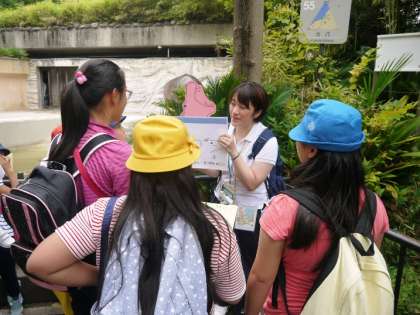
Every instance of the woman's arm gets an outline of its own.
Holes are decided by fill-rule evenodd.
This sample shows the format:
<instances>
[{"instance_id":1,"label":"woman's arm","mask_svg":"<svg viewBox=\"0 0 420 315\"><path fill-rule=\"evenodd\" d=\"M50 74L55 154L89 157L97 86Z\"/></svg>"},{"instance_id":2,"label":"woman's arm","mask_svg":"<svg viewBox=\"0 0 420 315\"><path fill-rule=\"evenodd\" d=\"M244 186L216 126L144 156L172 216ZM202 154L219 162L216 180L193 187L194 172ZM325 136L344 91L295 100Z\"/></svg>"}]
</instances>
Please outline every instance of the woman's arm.
<instances>
[{"instance_id":1,"label":"woman's arm","mask_svg":"<svg viewBox=\"0 0 420 315\"><path fill-rule=\"evenodd\" d=\"M254 190L265 181L274 165L267 163L259 162L255 162L249 167L246 163L242 156L240 156L234 160L233 164L235 168L235 174L242 184L250 191Z\"/></svg>"},{"instance_id":2,"label":"woman's arm","mask_svg":"<svg viewBox=\"0 0 420 315\"><path fill-rule=\"evenodd\" d=\"M233 136L227 135L223 135L219 137L219 142L226 150L231 157L235 168L235 175L250 192L254 190L265 181L274 165L267 163L254 161L254 163L250 166L247 165L245 160L243 156L239 153L234 142Z\"/></svg>"},{"instance_id":3,"label":"woman's arm","mask_svg":"<svg viewBox=\"0 0 420 315\"><path fill-rule=\"evenodd\" d=\"M194 169L194 171L198 171L207 175L211 177L218 177L220 173L220 171L219 170L207 169Z\"/></svg>"},{"instance_id":4,"label":"woman's arm","mask_svg":"<svg viewBox=\"0 0 420 315\"><path fill-rule=\"evenodd\" d=\"M269 292L279 268L280 263L285 242L283 241L275 241L261 228L258 247L255 261L250 272L247 284L245 308L245 314L250 315L256 315L260 312Z\"/></svg>"},{"instance_id":5,"label":"woman's arm","mask_svg":"<svg viewBox=\"0 0 420 315\"><path fill-rule=\"evenodd\" d=\"M60 238L57 233L53 233L40 244L36 248L28 260L26 266L28 272L49 283L75 287L96 285L98 272L96 267L85 263L74 257L63 241Z\"/></svg>"}]
</instances>

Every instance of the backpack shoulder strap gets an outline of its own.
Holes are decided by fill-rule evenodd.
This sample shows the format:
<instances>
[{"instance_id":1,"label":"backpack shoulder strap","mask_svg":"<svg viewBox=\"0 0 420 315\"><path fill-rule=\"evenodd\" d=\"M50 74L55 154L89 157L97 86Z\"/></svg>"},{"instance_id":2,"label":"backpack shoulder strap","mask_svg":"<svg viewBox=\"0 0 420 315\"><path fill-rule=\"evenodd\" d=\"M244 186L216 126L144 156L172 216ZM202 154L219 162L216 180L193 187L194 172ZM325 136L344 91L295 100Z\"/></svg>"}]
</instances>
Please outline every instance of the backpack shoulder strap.
<instances>
[{"instance_id":1,"label":"backpack shoulder strap","mask_svg":"<svg viewBox=\"0 0 420 315\"><path fill-rule=\"evenodd\" d=\"M252 150L248 157L250 159L255 159L255 158L267 142L269 140L273 137L274 137L274 134L271 129L267 128L265 128L261 133L255 142L252 148Z\"/></svg>"},{"instance_id":2,"label":"backpack shoulder strap","mask_svg":"<svg viewBox=\"0 0 420 315\"><path fill-rule=\"evenodd\" d=\"M299 202L299 206L304 208L325 222L328 222L323 210L321 206L322 204L321 200L315 194L311 192L306 189L298 188L293 188L295 189L286 190L281 193L290 197ZM275 279L273 283L272 292L272 304L273 308L277 309L278 305L277 300L279 287L282 291L282 295L287 314L289 314L286 292L286 285L285 272L283 262L281 262L280 266Z\"/></svg>"},{"instance_id":3,"label":"backpack shoulder strap","mask_svg":"<svg viewBox=\"0 0 420 315\"><path fill-rule=\"evenodd\" d=\"M56 148L59 143L61 139L62 135L63 134L59 133L58 134L54 136L54 137L51 141L48 153L47 159L49 159L49 155L50 156L52 151Z\"/></svg>"},{"instance_id":4,"label":"backpack shoulder strap","mask_svg":"<svg viewBox=\"0 0 420 315\"><path fill-rule=\"evenodd\" d=\"M365 189L365 200L364 205L359 216L355 231L357 233L370 237L372 236L372 229L376 215L377 207L376 197L375 193L368 189Z\"/></svg>"},{"instance_id":5,"label":"backpack shoulder strap","mask_svg":"<svg viewBox=\"0 0 420 315\"><path fill-rule=\"evenodd\" d=\"M110 135L103 133L99 133L97 134L96 134L87 141L83 146L80 151L81 160L85 163L87 162L87 161L93 153L101 147L111 142L117 141L117 139L116 139Z\"/></svg>"},{"instance_id":6,"label":"backpack shoulder strap","mask_svg":"<svg viewBox=\"0 0 420 315\"><path fill-rule=\"evenodd\" d=\"M100 148L108 143L116 141L116 139L109 135L104 133L99 133L90 138L80 151L76 148L73 153L74 162L77 166L76 170L73 174L74 177L80 173L83 179L86 183L95 193L99 197L104 197L109 195L101 189L95 182L91 177L88 172L84 165L88 160L93 153Z\"/></svg>"},{"instance_id":7,"label":"backpack shoulder strap","mask_svg":"<svg viewBox=\"0 0 420 315\"><path fill-rule=\"evenodd\" d=\"M108 250L109 232L114 208L118 197L111 197L108 202L106 208L104 212L103 219L101 227L101 237L100 260L100 272L103 272L105 269L106 259L108 254Z\"/></svg>"},{"instance_id":8,"label":"backpack shoulder strap","mask_svg":"<svg viewBox=\"0 0 420 315\"><path fill-rule=\"evenodd\" d=\"M295 189L286 190L281 193L292 198L297 201L299 205L303 207L310 212L315 215L323 221L328 223L328 220L321 206L322 203L319 197L315 194L311 192L306 189L298 188L293 188Z\"/></svg>"}]
</instances>

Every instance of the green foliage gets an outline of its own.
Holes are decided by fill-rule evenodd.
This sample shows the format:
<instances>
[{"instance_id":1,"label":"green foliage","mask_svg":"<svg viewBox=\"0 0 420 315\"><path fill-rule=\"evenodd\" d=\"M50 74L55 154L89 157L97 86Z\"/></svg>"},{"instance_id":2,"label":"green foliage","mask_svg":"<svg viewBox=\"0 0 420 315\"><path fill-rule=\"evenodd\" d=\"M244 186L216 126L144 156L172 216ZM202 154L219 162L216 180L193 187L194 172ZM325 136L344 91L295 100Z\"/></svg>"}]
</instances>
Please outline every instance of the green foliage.
<instances>
[{"instance_id":1,"label":"green foliage","mask_svg":"<svg viewBox=\"0 0 420 315\"><path fill-rule=\"evenodd\" d=\"M420 303L418 297L418 290L420 287L420 279L418 275L420 271L420 266L418 262L418 253L417 255L408 249L405 266L403 270L397 314L404 315L420 314ZM393 283L393 287L395 288L395 284L398 262L398 255L395 254L399 252L399 245L396 244L385 239L381 250L387 262L389 272Z\"/></svg>"},{"instance_id":2,"label":"green foliage","mask_svg":"<svg viewBox=\"0 0 420 315\"><path fill-rule=\"evenodd\" d=\"M175 116L179 116L182 113L183 109L183 104L185 97L185 89L181 87L182 88L180 88L174 92L175 96L174 99L168 100L163 100L157 103L157 107L158 106L162 108L165 115Z\"/></svg>"},{"instance_id":3,"label":"green foliage","mask_svg":"<svg viewBox=\"0 0 420 315\"><path fill-rule=\"evenodd\" d=\"M13 58L24 59L28 57L28 55L26 51L22 49L14 48L0 48L0 57L9 57Z\"/></svg>"},{"instance_id":4,"label":"green foliage","mask_svg":"<svg viewBox=\"0 0 420 315\"><path fill-rule=\"evenodd\" d=\"M370 75L366 77L363 83L363 89L362 93L365 97L364 105L367 107L374 105L378 98L384 91L395 79L399 74L399 72L402 68L412 57L408 55L403 55L401 58L387 62L380 70L377 76L372 75L372 71L370 71ZM376 58L372 58L373 60Z\"/></svg>"},{"instance_id":5,"label":"green foliage","mask_svg":"<svg viewBox=\"0 0 420 315\"><path fill-rule=\"evenodd\" d=\"M205 92L209 99L215 102L217 110L214 116L228 116L229 112L228 106L230 97L233 90L241 81L235 77L233 73L229 73L229 74L218 79L210 79L208 83L205 88Z\"/></svg>"},{"instance_id":6,"label":"green foliage","mask_svg":"<svg viewBox=\"0 0 420 315\"><path fill-rule=\"evenodd\" d=\"M336 79L337 75L337 71L334 67L335 62L325 54L324 50L317 44L303 43L300 42L301 34L299 28L299 13L291 4L283 4L272 7L268 14L265 33L263 51L264 56L263 71L263 76L264 82L274 85L282 85L287 84L297 89L299 89L309 86L315 90L319 90L323 85Z\"/></svg>"},{"instance_id":7,"label":"green foliage","mask_svg":"<svg viewBox=\"0 0 420 315\"><path fill-rule=\"evenodd\" d=\"M69 0L57 1L46 0L42 1L29 1L35 3L24 6L18 6L23 2L15 2L15 5L5 6L11 8L0 11L0 27L31 26L49 26L60 25L85 24L97 22L104 23L150 23L171 21L186 22L224 22L231 21L232 17L232 7L229 6L230 1L222 0L215 1L209 0L196 1L194 0L100 0L78 1Z\"/></svg>"}]
</instances>

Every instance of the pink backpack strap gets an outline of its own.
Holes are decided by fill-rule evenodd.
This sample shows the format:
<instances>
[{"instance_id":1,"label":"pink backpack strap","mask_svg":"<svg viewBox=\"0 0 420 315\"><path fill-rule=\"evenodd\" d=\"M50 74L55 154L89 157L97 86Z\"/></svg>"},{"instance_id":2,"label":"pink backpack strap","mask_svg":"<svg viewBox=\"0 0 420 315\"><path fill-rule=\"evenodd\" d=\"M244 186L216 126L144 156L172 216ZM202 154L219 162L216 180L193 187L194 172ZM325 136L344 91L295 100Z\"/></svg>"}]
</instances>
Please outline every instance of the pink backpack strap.
<instances>
[{"instance_id":1,"label":"pink backpack strap","mask_svg":"<svg viewBox=\"0 0 420 315\"><path fill-rule=\"evenodd\" d=\"M73 155L75 163L79 171L82 178L90 188L98 197L106 197L110 195L106 193L101 189L101 187L100 189L91 177L88 172L83 163L81 159L80 152L77 148L74 151Z\"/></svg>"}]
</instances>

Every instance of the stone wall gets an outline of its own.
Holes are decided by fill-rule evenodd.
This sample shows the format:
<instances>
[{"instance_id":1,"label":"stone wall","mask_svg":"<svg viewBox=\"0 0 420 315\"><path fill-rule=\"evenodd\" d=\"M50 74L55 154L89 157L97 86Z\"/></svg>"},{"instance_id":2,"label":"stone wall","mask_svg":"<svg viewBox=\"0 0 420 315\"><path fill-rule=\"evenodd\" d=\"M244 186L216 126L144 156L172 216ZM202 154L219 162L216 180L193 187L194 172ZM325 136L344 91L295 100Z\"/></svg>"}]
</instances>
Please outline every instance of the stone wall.
<instances>
[{"instance_id":1,"label":"stone wall","mask_svg":"<svg viewBox=\"0 0 420 315\"><path fill-rule=\"evenodd\" d=\"M231 58L224 57L218 58L202 57L204 58L155 58L133 59L129 58L111 59L119 65L124 71L126 75L127 89L134 91L126 109L126 113L135 113L143 116L148 114L160 112L160 109L154 104L163 98L163 86L170 80L184 74L191 74L200 80L205 82L208 78L215 78L224 75L230 71L232 64ZM28 109L40 109L39 90L40 88L38 67L77 67L87 60L85 59L32 59L30 62L28 82Z\"/></svg>"},{"instance_id":2,"label":"stone wall","mask_svg":"<svg viewBox=\"0 0 420 315\"><path fill-rule=\"evenodd\" d=\"M88 25L82 25L78 27L18 28L4 29L0 29L0 47L10 47L27 49L29 51L33 50L66 49L84 49L93 48L97 49L112 48L145 48L161 46L170 47L215 47L220 40L227 37L232 38L232 24L202 24L180 25L141 25L137 24L117 25L103 25L96 23Z\"/></svg>"},{"instance_id":3,"label":"stone wall","mask_svg":"<svg viewBox=\"0 0 420 315\"><path fill-rule=\"evenodd\" d=\"M27 100L26 96L27 92L27 86L26 82L29 70L29 65L28 61L19 60L10 58L0 58L0 111L9 110L17 110L25 108L27 105Z\"/></svg>"}]
</instances>

